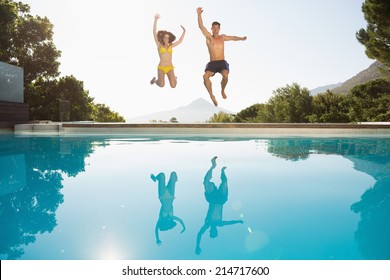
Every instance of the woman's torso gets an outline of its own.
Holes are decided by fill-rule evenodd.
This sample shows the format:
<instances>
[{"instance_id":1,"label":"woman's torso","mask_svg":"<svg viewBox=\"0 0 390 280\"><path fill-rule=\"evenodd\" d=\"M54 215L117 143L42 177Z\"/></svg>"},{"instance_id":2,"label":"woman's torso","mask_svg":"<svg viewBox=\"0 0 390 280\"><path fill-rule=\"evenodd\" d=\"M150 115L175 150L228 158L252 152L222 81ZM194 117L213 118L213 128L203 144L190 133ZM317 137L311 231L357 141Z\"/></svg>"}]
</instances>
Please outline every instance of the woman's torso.
<instances>
[{"instance_id":1,"label":"woman's torso","mask_svg":"<svg viewBox=\"0 0 390 280\"><path fill-rule=\"evenodd\" d=\"M160 58L160 61L159 66L172 66L172 46L168 46L168 47L161 45L159 45L158 50Z\"/></svg>"}]
</instances>

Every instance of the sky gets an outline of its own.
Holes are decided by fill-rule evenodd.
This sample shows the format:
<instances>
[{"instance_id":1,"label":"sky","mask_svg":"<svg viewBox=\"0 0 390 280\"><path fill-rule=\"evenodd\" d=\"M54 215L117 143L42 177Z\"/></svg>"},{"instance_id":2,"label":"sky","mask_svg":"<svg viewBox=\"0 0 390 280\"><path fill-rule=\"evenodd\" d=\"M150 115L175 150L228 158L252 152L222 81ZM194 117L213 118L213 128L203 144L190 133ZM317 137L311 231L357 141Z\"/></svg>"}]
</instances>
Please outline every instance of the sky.
<instances>
[{"instance_id":1,"label":"sky","mask_svg":"<svg viewBox=\"0 0 390 280\"><path fill-rule=\"evenodd\" d=\"M226 88L227 100L222 99L220 92L221 75L217 74L212 79L214 93L221 107L234 112L238 112L254 104L267 102L276 89L295 83L309 89L345 81L375 62L365 56L365 48L356 40L355 33L368 25L361 10L363 0L281 0L277 1L263 0L185 0L110 0L21 0L30 6L32 15L46 16L54 26L54 43L62 53L59 60L61 76L73 75L77 79L84 82L84 88L97 103L103 103L126 118L134 117L185 106L200 97L212 102L203 84L203 73L209 57L204 37L198 27L196 8L201 6L204 11L202 15L205 27L210 30L212 21L218 21L222 24L220 34L240 36L248 36L246 41L225 42L225 58L230 65L229 83ZM180 24L187 30L183 43L173 49L173 62L178 82L177 88L171 89L167 79L165 88L150 85L150 80L156 75L159 58L152 31L154 16L157 12L161 17L158 23L158 29L168 30L179 38L182 32Z\"/></svg>"}]
</instances>

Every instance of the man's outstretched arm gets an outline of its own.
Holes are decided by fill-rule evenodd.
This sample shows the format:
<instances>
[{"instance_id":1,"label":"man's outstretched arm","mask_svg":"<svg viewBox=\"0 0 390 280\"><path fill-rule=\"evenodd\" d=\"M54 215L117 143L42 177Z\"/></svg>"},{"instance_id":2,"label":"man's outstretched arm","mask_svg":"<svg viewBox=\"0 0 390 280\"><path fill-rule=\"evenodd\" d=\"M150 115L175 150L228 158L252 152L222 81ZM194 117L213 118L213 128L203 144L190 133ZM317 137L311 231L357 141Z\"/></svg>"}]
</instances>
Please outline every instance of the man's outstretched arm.
<instances>
[{"instance_id":1,"label":"man's outstretched arm","mask_svg":"<svg viewBox=\"0 0 390 280\"><path fill-rule=\"evenodd\" d=\"M201 242L202 236L205 232L210 226L209 224L205 223L200 230L197 235L196 246L195 252L197 255L201 254L202 251L200 246Z\"/></svg>"},{"instance_id":2,"label":"man's outstretched arm","mask_svg":"<svg viewBox=\"0 0 390 280\"><path fill-rule=\"evenodd\" d=\"M248 38L246 36L242 37L236 36L232 36L224 35L225 42L226 41L244 41Z\"/></svg>"},{"instance_id":3,"label":"man's outstretched arm","mask_svg":"<svg viewBox=\"0 0 390 280\"><path fill-rule=\"evenodd\" d=\"M220 226L223 227L221 226L231 225L239 223L243 224L245 222L242 220L232 220L228 221L221 221Z\"/></svg>"},{"instance_id":4,"label":"man's outstretched arm","mask_svg":"<svg viewBox=\"0 0 390 280\"><path fill-rule=\"evenodd\" d=\"M204 36L207 37L211 36L211 32L210 34L204 26L202 18L203 9L200 7L197 8L198 20L198 25Z\"/></svg>"}]
</instances>

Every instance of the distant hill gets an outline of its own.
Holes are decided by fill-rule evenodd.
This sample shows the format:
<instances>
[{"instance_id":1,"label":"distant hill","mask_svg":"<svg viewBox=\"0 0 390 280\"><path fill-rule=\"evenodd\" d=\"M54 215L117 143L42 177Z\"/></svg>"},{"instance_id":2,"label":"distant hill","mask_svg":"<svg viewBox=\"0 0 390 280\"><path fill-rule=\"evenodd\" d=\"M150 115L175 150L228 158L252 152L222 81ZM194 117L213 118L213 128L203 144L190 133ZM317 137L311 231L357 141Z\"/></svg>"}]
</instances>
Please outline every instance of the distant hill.
<instances>
[{"instance_id":1,"label":"distant hill","mask_svg":"<svg viewBox=\"0 0 390 280\"><path fill-rule=\"evenodd\" d=\"M334 84L328 85L315 88L315 89L310 90L310 94L312 95L316 95L317 94L326 92L328 90L332 90L337 87L341 86L344 83L340 82L336 84Z\"/></svg>"},{"instance_id":2,"label":"distant hill","mask_svg":"<svg viewBox=\"0 0 390 280\"><path fill-rule=\"evenodd\" d=\"M379 69L384 65L376 61L372 64L366 69L360 72L353 77L349 79L342 83L331 85L321 87L311 90L311 95L317 95L315 94L326 92L327 89L331 90L334 93L343 94L347 94L355 86L361 84L380 78L384 77L384 76Z\"/></svg>"},{"instance_id":3,"label":"distant hill","mask_svg":"<svg viewBox=\"0 0 390 280\"><path fill-rule=\"evenodd\" d=\"M366 69L360 72L356 75L343 83L338 87L335 88L331 91L334 93L338 93L347 94L354 86L368 82L375 79L382 78L384 75L380 72L380 68L384 65L376 61L372 64Z\"/></svg>"},{"instance_id":4,"label":"distant hill","mask_svg":"<svg viewBox=\"0 0 390 280\"><path fill-rule=\"evenodd\" d=\"M202 98L198 98L189 104L172 110L159 112L127 119L126 120L127 123L149 123L152 121L164 121L169 122L172 117L175 117L179 123L203 123L212 117L214 113L217 113L221 111L232 114L235 113L220 107L216 107L211 103Z\"/></svg>"}]
</instances>

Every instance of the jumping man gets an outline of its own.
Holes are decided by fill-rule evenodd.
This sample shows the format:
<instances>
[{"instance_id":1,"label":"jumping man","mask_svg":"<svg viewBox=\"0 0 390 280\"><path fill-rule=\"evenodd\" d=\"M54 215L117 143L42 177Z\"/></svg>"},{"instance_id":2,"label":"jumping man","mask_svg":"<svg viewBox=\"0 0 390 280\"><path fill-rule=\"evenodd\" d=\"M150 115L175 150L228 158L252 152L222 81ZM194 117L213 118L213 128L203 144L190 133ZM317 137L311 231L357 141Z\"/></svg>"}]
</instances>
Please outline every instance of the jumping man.
<instances>
[{"instance_id":1,"label":"jumping man","mask_svg":"<svg viewBox=\"0 0 390 280\"><path fill-rule=\"evenodd\" d=\"M212 84L210 78L218 72L222 75L221 88L221 93L223 98L226 99L227 97L225 92L225 88L228 82L229 69L229 65L225 59L224 52L224 41L243 41L247 39L247 37L230 36L222 34L219 34L220 30L220 23L216 21L212 23L211 33L204 27L202 17L203 10L200 6L198 9L197 7L198 21L198 25L202 32L202 33L206 38L206 42L208 49L210 57L210 62L206 65L205 72L203 76L205 86L215 106L218 106L218 103L212 91Z\"/></svg>"}]
</instances>

